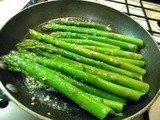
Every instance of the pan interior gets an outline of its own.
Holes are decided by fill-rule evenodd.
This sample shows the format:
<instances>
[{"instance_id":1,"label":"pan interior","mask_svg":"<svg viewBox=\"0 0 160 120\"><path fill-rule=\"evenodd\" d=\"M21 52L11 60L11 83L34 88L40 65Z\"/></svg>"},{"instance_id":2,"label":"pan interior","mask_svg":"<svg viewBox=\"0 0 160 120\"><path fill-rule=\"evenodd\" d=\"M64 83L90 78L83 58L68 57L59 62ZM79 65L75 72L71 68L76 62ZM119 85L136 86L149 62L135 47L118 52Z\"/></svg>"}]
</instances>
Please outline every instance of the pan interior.
<instances>
[{"instance_id":1,"label":"pan interior","mask_svg":"<svg viewBox=\"0 0 160 120\"><path fill-rule=\"evenodd\" d=\"M147 96L146 96L137 102L130 102L124 110L123 112L124 116L123 118L126 118L140 111L149 104L159 90L159 84L158 86L160 75L157 69L160 69L160 61L157 61L160 57L159 51L157 45L149 34L138 24L127 16L111 8L102 5L89 2L79 1L51 1L53 2L48 2L41 4L36 5L32 7L26 9L18 14L14 17L5 25L0 34L0 55L6 54L11 50L15 48L16 43L23 39L27 32L29 28L34 28L39 29L39 25L51 20L64 17L71 17L82 18L87 20L90 19L102 23L106 24L110 24L114 31L127 35L139 38L144 40L145 46L140 52L144 57L147 63L146 68L148 73L144 78L145 82L149 83L151 88ZM24 81L24 76L18 73L15 73L3 70L0 70L0 79L4 86L8 83L14 84L19 91L18 94L10 93L13 96L21 103L28 108L41 115L49 118L56 119L74 119L78 120L85 119L95 119L95 118L79 108L79 107L69 100L64 96L60 94L55 91L45 90L48 87L42 87L39 89L34 89L27 87ZM119 118L111 117L110 120L120 119Z\"/></svg>"}]
</instances>

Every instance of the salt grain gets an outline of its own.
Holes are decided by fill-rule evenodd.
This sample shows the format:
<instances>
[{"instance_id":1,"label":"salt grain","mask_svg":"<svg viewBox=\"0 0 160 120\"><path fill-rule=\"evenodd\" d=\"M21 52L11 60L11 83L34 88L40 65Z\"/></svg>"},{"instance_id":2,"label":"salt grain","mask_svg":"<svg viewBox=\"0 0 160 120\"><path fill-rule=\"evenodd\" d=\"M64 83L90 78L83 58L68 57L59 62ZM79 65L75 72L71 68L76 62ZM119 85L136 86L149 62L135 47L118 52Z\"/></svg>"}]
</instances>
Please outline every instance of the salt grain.
<instances>
[{"instance_id":1,"label":"salt grain","mask_svg":"<svg viewBox=\"0 0 160 120\"><path fill-rule=\"evenodd\" d=\"M33 102L35 99L34 95L31 99Z\"/></svg>"},{"instance_id":2,"label":"salt grain","mask_svg":"<svg viewBox=\"0 0 160 120\"><path fill-rule=\"evenodd\" d=\"M35 105L35 103L33 102L31 102L31 105Z\"/></svg>"},{"instance_id":3,"label":"salt grain","mask_svg":"<svg viewBox=\"0 0 160 120\"><path fill-rule=\"evenodd\" d=\"M52 114L49 112L46 113L50 116Z\"/></svg>"},{"instance_id":4,"label":"salt grain","mask_svg":"<svg viewBox=\"0 0 160 120\"><path fill-rule=\"evenodd\" d=\"M0 68L5 69L6 67L5 63L4 62L0 60Z\"/></svg>"},{"instance_id":5,"label":"salt grain","mask_svg":"<svg viewBox=\"0 0 160 120\"><path fill-rule=\"evenodd\" d=\"M50 100L50 96L48 94L44 99L44 101L48 101L49 103Z\"/></svg>"}]
</instances>

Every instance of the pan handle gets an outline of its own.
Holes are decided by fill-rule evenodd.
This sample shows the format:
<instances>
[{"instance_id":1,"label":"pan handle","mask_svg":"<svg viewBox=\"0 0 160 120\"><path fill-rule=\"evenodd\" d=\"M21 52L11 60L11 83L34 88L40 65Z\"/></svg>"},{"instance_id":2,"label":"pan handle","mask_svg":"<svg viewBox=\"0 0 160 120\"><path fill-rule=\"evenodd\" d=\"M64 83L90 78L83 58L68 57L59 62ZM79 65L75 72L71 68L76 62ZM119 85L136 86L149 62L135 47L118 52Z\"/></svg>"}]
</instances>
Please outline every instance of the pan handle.
<instances>
[{"instance_id":1,"label":"pan handle","mask_svg":"<svg viewBox=\"0 0 160 120\"><path fill-rule=\"evenodd\" d=\"M23 9L35 4L39 1L37 0L30 0L27 4Z\"/></svg>"}]
</instances>

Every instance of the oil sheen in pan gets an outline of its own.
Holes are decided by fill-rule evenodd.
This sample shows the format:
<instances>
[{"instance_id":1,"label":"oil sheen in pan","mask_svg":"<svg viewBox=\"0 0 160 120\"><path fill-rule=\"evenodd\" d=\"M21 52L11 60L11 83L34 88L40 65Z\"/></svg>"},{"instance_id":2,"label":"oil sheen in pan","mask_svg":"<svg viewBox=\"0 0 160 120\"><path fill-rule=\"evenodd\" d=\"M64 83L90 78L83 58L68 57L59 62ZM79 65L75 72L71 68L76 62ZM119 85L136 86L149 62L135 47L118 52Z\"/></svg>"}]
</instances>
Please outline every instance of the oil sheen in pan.
<instances>
[{"instance_id":1,"label":"oil sheen in pan","mask_svg":"<svg viewBox=\"0 0 160 120\"><path fill-rule=\"evenodd\" d=\"M75 107L71 105L70 100L69 100L64 96L62 95L52 88L44 84L39 82L39 81L34 79L34 78L26 76L24 80L24 84L25 84L30 94L32 94L33 97L31 99L31 105L35 105L37 100L38 100L44 104L52 108L53 109L61 110L64 111L69 112L71 113L79 110L79 107L75 106Z\"/></svg>"},{"instance_id":2,"label":"oil sheen in pan","mask_svg":"<svg viewBox=\"0 0 160 120\"><path fill-rule=\"evenodd\" d=\"M52 88L48 86L43 84L31 77L25 76L23 79L24 85L26 86L27 90L32 97L30 98L31 100L31 106L35 106L38 105L39 102L45 105L46 106L48 106L50 111L49 110L46 114L46 116L50 117L54 111L53 110L61 111L66 113L69 114L78 116L83 119L83 118L85 119L89 117L89 118L91 117L90 115L88 116L87 112L83 110L76 104L66 97Z\"/></svg>"}]
</instances>

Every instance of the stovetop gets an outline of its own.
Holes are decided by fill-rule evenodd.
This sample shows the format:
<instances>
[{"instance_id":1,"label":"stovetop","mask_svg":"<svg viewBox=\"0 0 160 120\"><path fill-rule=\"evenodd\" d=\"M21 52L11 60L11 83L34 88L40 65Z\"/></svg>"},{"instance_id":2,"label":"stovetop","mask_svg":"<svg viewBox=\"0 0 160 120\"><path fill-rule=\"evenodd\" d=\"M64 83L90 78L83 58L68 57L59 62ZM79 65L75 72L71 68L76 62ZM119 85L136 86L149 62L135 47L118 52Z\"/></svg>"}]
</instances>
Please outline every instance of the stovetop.
<instances>
[{"instance_id":1,"label":"stovetop","mask_svg":"<svg viewBox=\"0 0 160 120\"><path fill-rule=\"evenodd\" d=\"M160 44L160 2L159 0L91 0L98 2L98 3L106 5L118 10L128 15L136 21L148 31L153 37L157 43L158 44ZM25 112L20 108L17 107L14 103L10 102L9 101L9 105L6 108L0 109L0 120L22 120L36 120L38 119ZM151 108L151 110L149 110L149 113L151 113L154 115L150 116L150 119L153 120L159 120L159 119L155 117L153 118L152 116L158 116L156 113L160 113L160 109L160 105L157 103L160 103L160 98L159 100L154 106L158 106L159 106L159 108L157 107L156 108L156 112L154 114L154 110L155 108ZM27 0L29 1L29 3L22 7L25 8L29 6L40 2L47 1L52 1L50 0ZM139 116L133 120L149 120L149 116L148 112L148 111L143 114L144 115ZM3 93L0 88L0 101L3 94ZM85 0L88 1L92 1L90 0ZM1 0L0 0L0 4L1 4ZM18 0L16 1L21 1L19 0Z\"/></svg>"}]
</instances>

